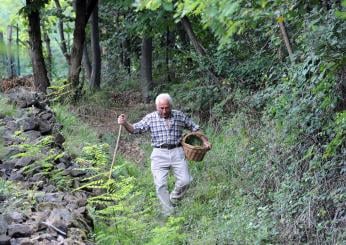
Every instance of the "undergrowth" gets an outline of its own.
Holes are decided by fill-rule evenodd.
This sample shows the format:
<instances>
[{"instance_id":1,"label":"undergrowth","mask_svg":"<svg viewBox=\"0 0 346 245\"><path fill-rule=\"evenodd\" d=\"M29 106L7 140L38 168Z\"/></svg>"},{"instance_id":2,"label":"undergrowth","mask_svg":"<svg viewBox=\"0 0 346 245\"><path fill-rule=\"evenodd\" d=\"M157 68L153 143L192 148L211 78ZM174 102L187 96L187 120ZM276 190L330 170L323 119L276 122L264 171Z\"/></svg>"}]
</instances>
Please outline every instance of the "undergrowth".
<instances>
[{"instance_id":1,"label":"undergrowth","mask_svg":"<svg viewBox=\"0 0 346 245\"><path fill-rule=\"evenodd\" d=\"M16 114L16 108L13 104L9 103L7 98L5 98L0 92L0 115L7 116L12 116Z\"/></svg>"},{"instance_id":2,"label":"undergrowth","mask_svg":"<svg viewBox=\"0 0 346 245\"><path fill-rule=\"evenodd\" d=\"M82 149L85 144L90 143L90 144L97 143L98 141L97 133L93 130L85 123L84 123L74 114L69 110L68 106L60 104L55 104L52 108L56 116L57 121L63 126L61 132L65 139L63 145L67 152L74 157L79 156Z\"/></svg>"}]
</instances>

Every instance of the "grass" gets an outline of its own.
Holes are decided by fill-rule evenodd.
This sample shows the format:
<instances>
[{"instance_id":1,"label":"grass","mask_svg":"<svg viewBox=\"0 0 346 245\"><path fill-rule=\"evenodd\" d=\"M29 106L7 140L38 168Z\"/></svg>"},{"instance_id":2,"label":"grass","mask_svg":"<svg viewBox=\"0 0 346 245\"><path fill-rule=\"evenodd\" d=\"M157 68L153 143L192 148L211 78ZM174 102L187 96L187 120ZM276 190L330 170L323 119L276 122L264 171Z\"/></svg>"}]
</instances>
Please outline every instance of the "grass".
<instances>
[{"instance_id":1,"label":"grass","mask_svg":"<svg viewBox=\"0 0 346 245\"><path fill-rule=\"evenodd\" d=\"M12 116L16 114L16 107L12 104L8 103L7 99L1 94L0 95L0 114L4 115L5 116Z\"/></svg>"},{"instance_id":2,"label":"grass","mask_svg":"<svg viewBox=\"0 0 346 245\"><path fill-rule=\"evenodd\" d=\"M66 151L73 156L79 156L83 147L87 144L94 144L98 143L98 137L94 130L86 124L82 122L73 114L69 111L68 107L60 104L53 105L53 110L55 113L58 122L63 125L62 131L65 141L63 145Z\"/></svg>"}]
</instances>

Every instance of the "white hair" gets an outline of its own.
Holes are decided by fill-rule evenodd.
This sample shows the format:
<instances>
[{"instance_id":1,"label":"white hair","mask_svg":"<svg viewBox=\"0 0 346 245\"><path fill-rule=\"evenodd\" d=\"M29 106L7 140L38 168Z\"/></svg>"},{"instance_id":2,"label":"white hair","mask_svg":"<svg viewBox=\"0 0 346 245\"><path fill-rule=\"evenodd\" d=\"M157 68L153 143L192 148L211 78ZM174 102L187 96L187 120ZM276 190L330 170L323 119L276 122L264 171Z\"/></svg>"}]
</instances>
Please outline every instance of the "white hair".
<instances>
[{"instance_id":1,"label":"white hair","mask_svg":"<svg viewBox=\"0 0 346 245\"><path fill-rule=\"evenodd\" d=\"M160 94L156 97L155 104L158 105L160 101L165 100L167 100L171 106L173 106L173 102L171 96L167 93L162 93Z\"/></svg>"}]
</instances>

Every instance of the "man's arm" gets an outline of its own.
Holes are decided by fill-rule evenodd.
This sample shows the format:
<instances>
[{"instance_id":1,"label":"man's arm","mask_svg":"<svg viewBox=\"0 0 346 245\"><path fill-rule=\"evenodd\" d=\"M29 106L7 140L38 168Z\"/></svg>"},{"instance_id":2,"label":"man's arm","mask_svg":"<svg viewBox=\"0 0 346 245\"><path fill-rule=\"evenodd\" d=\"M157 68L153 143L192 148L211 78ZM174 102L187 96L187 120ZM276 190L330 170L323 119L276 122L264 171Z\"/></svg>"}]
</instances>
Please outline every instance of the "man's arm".
<instances>
[{"instance_id":1,"label":"man's arm","mask_svg":"<svg viewBox=\"0 0 346 245\"><path fill-rule=\"evenodd\" d=\"M127 119L125 115L126 114L121 114L120 116L119 114L118 120L118 124L124 126L126 130L130 133L133 133L134 131L133 125L128 122L127 123Z\"/></svg>"},{"instance_id":2,"label":"man's arm","mask_svg":"<svg viewBox=\"0 0 346 245\"><path fill-rule=\"evenodd\" d=\"M203 142L204 147L208 148L209 150L213 147L212 146L207 137L199 130L195 132L198 133L199 133Z\"/></svg>"}]
</instances>

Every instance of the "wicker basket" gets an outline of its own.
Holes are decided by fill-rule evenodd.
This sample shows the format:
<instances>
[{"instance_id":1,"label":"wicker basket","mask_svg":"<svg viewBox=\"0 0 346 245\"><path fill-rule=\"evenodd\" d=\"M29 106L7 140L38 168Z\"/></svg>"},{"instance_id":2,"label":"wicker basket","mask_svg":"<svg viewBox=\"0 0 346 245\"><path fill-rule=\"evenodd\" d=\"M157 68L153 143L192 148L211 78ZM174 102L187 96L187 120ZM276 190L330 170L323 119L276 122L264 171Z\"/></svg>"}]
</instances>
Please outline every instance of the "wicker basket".
<instances>
[{"instance_id":1,"label":"wicker basket","mask_svg":"<svg viewBox=\"0 0 346 245\"><path fill-rule=\"evenodd\" d=\"M202 161L205 155L208 150L209 149L203 146L203 142L201 136L203 135L200 133L192 132L184 135L181 143L183 147L185 154L186 159L194 161Z\"/></svg>"}]
</instances>

